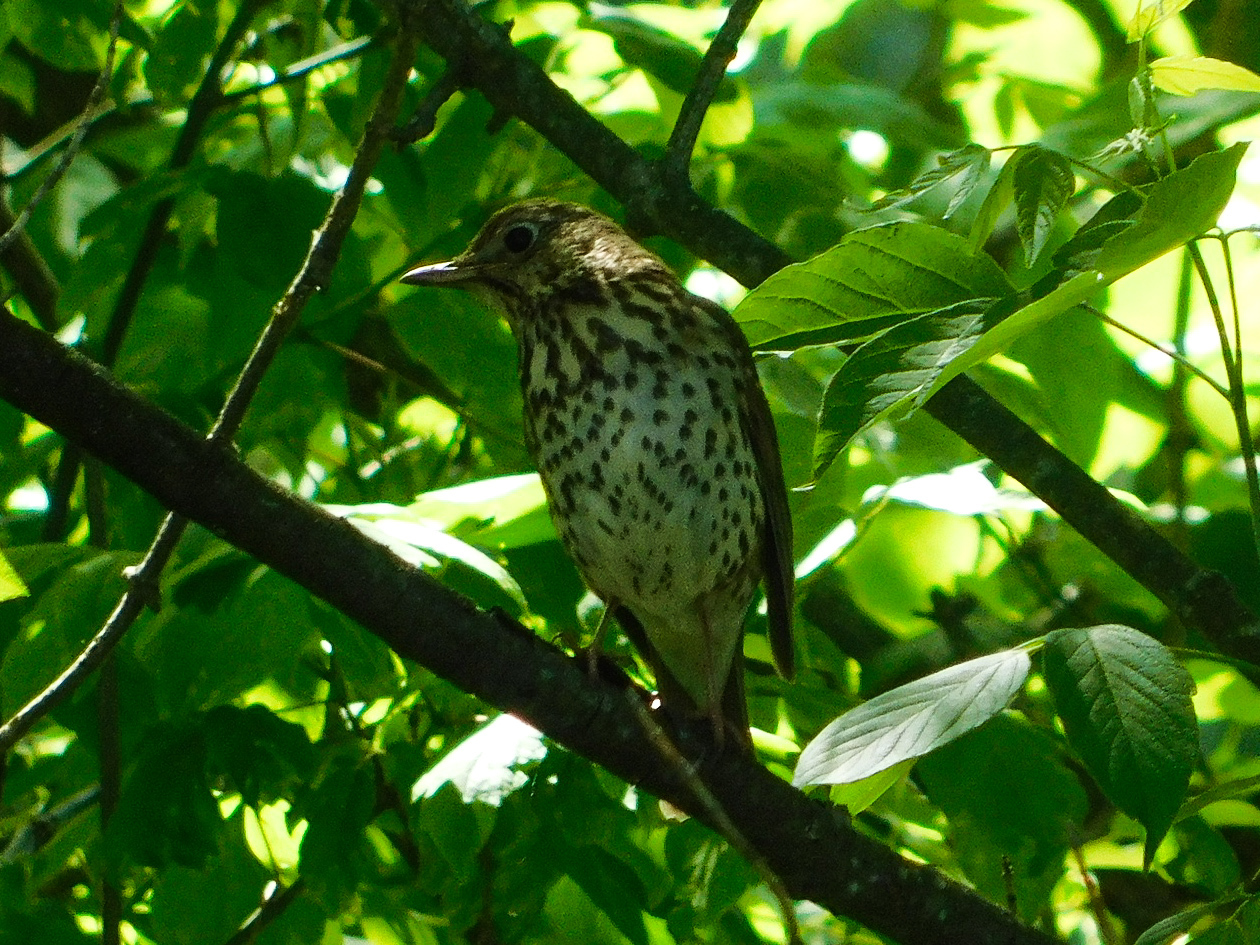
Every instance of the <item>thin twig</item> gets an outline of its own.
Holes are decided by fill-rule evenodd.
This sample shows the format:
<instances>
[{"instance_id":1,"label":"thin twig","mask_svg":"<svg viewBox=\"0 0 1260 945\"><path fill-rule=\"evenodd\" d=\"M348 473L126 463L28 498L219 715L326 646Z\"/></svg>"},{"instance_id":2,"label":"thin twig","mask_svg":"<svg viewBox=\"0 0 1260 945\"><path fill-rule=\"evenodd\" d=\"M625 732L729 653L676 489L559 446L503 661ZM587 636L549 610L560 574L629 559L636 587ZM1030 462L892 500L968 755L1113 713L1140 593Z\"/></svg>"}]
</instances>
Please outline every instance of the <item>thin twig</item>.
<instances>
[{"instance_id":1,"label":"thin twig","mask_svg":"<svg viewBox=\"0 0 1260 945\"><path fill-rule=\"evenodd\" d=\"M734 0L724 23L710 44L695 81L685 98L667 144L662 169L663 173L677 181L686 181L691 158L705 115L725 75L727 68L736 55L738 44L762 0Z\"/></svg>"},{"instance_id":2,"label":"thin twig","mask_svg":"<svg viewBox=\"0 0 1260 945\"><path fill-rule=\"evenodd\" d=\"M56 312L60 289L55 275L26 232L16 227L16 220L4 200L0 197L0 230L9 231L13 228L17 234L8 247L0 253L0 264L9 272L18 293L24 300L41 328L51 333L58 329Z\"/></svg>"},{"instance_id":3,"label":"thin twig","mask_svg":"<svg viewBox=\"0 0 1260 945\"><path fill-rule=\"evenodd\" d=\"M247 0L239 6L202 79L188 105L187 116L174 145L167 166L170 171L181 171L190 163L206 124L221 102L223 77L228 64L257 12L271 0ZM159 201L150 214L107 325L100 352L102 363L111 367L120 350L146 282L156 262L175 204L174 197Z\"/></svg>"},{"instance_id":4,"label":"thin twig","mask_svg":"<svg viewBox=\"0 0 1260 945\"><path fill-rule=\"evenodd\" d=\"M224 93L222 97L223 102L228 103L260 94L271 88L302 78L324 67L359 56L381 45L382 40L379 34L374 34L337 45L292 64L288 68L266 80Z\"/></svg>"},{"instance_id":5,"label":"thin twig","mask_svg":"<svg viewBox=\"0 0 1260 945\"><path fill-rule=\"evenodd\" d=\"M395 140L401 145L410 144L428 137L434 130L438 111L464 84L462 77L462 70L454 67L448 67L434 84L414 112L412 118L401 128L394 132Z\"/></svg>"},{"instance_id":6,"label":"thin twig","mask_svg":"<svg viewBox=\"0 0 1260 945\"><path fill-rule=\"evenodd\" d=\"M1239 440L1239 447L1243 460L1251 514L1253 543L1260 557L1260 475L1257 470L1254 445L1248 415L1242 367L1241 351L1235 354L1221 306L1203 257L1196 243L1192 241L1186 247L1205 293L1217 330L1229 385L1229 400Z\"/></svg>"},{"instance_id":7,"label":"thin twig","mask_svg":"<svg viewBox=\"0 0 1260 945\"><path fill-rule=\"evenodd\" d=\"M50 175L45 179L9 229L0 238L0 254L4 251L24 228L34 210L65 172L82 146L91 122L102 102L112 74L123 9L122 0L116 0L110 24L110 37L104 66L91 91L83 112L77 120L74 133L68 146Z\"/></svg>"},{"instance_id":8,"label":"thin twig","mask_svg":"<svg viewBox=\"0 0 1260 945\"><path fill-rule=\"evenodd\" d=\"M780 878L734 823L719 801L649 712L636 689L627 689L626 698L643 730L657 751L683 783L714 827L756 871L778 902L790 945L800 945L802 939L796 915L794 901Z\"/></svg>"},{"instance_id":9,"label":"thin twig","mask_svg":"<svg viewBox=\"0 0 1260 945\"><path fill-rule=\"evenodd\" d=\"M1189 503L1189 494L1186 476L1187 456L1195 441L1195 435L1189 417L1187 402L1189 373L1186 342L1189 326L1193 269L1187 254L1182 254L1178 283L1173 331L1173 349L1176 353L1171 381L1168 388L1168 468L1176 518L1175 523L1179 545L1184 548L1188 540L1186 510Z\"/></svg>"},{"instance_id":10,"label":"thin twig","mask_svg":"<svg viewBox=\"0 0 1260 945\"><path fill-rule=\"evenodd\" d=\"M307 301L327 281L356 213L372 169L389 137L418 43L416 30L400 32L398 45L379 98L343 189L337 194L298 274L279 302L207 438L217 442L229 441L237 430L265 372ZM5 752L97 668L148 603L157 604L161 574L188 522L173 512L164 519L144 560L128 574L130 585L103 626L61 675L0 727L0 752Z\"/></svg>"},{"instance_id":11,"label":"thin twig","mask_svg":"<svg viewBox=\"0 0 1260 945\"><path fill-rule=\"evenodd\" d=\"M1108 325L1167 356L1182 368L1191 373L1207 384L1217 393L1228 401L1231 397L1228 389L1186 358L1184 354L1175 347L1171 347L1155 340L1137 330L1118 321L1092 305L1085 304L1081 307Z\"/></svg>"},{"instance_id":12,"label":"thin twig","mask_svg":"<svg viewBox=\"0 0 1260 945\"><path fill-rule=\"evenodd\" d=\"M224 104L232 103L303 78L318 69L357 57L381 45L382 39L377 35L344 43L295 63L285 70L264 81L223 93L219 101ZM11 169L4 176L11 180L17 180L39 167L47 155L53 151L72 134L75 123L68 123L64 127L49 135L24 152L25 163ZM158 103L152 95L141 95L121 103L105 104L88 118L89 131L105 119L132 111L150 109Z\"/></svg>"},{"instance_id":13,"label":"thin twig","mask_svg":"<svg viewBox=\"0 0 1260 945\"><path fill-rule=\"evenodd\" d=\"M224 945L247 945L255 940L258 935L263 929L287 910L305 889L305 881L300 877L287 887L278 890L265 900L261 906L240 929L226 940Z\"/></svg>"},{"instance_id":14,"label":"thin twig","mask_svg":"<svg viewBox=\"0 0 1260 945\"><path fill-rule=\"evenodd\" d=\"M123 343L145 284L157 260L175 204L173 197L158 202L149 215L106 327L98 354L102 365L112 366ZM246 0L238 9L189 104L186 118L168 160L168 169L176 172L189 164L206 123L220 102L222 77L229 61L245 34L257 10L269 0ZM74 483L81 457L77 450L67 449L62 452L55 479L62 485ZM51 495L45 537L53 540L61 538L60 532L52 534L52 525L68 517L65 506L71 493Z\"/></svg>"}]
</instances>

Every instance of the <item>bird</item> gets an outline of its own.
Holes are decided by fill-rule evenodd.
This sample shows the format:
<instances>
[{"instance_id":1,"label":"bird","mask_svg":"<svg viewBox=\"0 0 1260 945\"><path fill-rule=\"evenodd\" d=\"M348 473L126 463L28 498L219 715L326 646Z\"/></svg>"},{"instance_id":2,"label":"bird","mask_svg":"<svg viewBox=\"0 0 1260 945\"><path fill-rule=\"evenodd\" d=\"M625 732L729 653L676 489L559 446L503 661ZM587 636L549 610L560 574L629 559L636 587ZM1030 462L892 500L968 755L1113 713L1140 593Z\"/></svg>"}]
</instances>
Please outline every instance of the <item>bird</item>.
<instances>
[{"instance_id":1,"label":"bird","mask_svg":"<svg viewBox=\"0 0 1260 945\"><path fill-rule=\"evenodd\" d=\"M710 718L718 745L732 732L737 746L752 751L744 689L742 640L745 620L759 581L764 581L772 656L779 674L790 679L794 672L792 527L777 435L749 345L734 319L717 303L689 292L661 258L635 241L613 220L580 204L532 198L508 206L491 216L464 252L449 261L412 268L400 280L413 286L460 287L505 319L517 342L527 448L539 472L554 525L585 584L612 612L654 673L661 704L671 719Z\"/></svg>"}]
</instances>

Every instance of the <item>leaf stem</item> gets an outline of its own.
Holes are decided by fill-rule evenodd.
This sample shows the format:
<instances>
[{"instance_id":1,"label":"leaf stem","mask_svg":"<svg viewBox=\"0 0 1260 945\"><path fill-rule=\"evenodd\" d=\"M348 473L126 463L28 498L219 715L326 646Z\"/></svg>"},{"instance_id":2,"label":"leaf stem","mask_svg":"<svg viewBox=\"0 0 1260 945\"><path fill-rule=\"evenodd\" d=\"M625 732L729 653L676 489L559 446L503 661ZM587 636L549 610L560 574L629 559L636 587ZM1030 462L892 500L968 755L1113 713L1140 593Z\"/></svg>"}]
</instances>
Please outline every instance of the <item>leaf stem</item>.
<instances>
[{"instance_id":1,"label":"leaf stem","mask_svg":"<svg viewBox=\"0 0 1260 945\"><path fill-rule=\"evenodd\" d=\"M1196 243L1191 241L1186 247L1205 293L1217 330L1229 385L1229 400L1239 439L1239 447L1244 464L1252 523L1252 535L1258 557L1260 557L1260 476L1257 472L1255 449L1248 418L1242 365L1241 330L1235 295L1234 303L1235 341L1231 341L1220 303L1201 253ZM1231 271L1229 286L1234 296L1234 285Z\"/></svg>"}]
</instances>

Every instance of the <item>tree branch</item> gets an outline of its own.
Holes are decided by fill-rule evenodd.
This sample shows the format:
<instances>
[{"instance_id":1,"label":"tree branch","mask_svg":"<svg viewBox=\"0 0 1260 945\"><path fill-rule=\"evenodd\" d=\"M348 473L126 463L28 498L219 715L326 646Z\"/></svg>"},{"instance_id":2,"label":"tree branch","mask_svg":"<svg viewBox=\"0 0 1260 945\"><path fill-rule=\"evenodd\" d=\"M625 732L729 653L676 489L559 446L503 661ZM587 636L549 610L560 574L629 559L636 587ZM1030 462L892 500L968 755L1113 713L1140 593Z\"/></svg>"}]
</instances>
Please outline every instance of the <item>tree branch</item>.
<instances>
[{"instance_id":1,"label":"tree branch","mask_svg":"<svg viewBox=\"0 0 1260 945\"><path fill-rule=\"evenodd\" d=\"M675 767L661 761L639 721L624 705L624 689L589 676L584 660L573 660L504 616L483 612L427 574L411 568L349 524L291 494L248 467L224 444L210 442L115 381L104 369L6 312L0 312L0 396L117 469L175 512L196 522L311 591L380 637L401 656L417 662L494 706L524 718L555 740L704 821L707 809L692 798ZM1020 925L1011 915L931 868L912 863L852 828L843 813L811 800L740 753L709 753L696 760L696 744L707 744L707 722L681 735L680 744L723 809L796 899L809 899L906 945L924 945L947 940L986 945L1052 945L1054 938Z\"/></svg>"},{"instance_id":2,"label":"tree branch","mask_svg":"<svg viewBox=\"0 0 1260 945\"><path fill-rule=\"evenodd\" d=\"M683 103L666 147L662 170L675 186L689 186L688 170L696 141L706 113L730 63L736 55L738 43L760 4L761 0L734 0L725 21L706 52L698 75Z\"/></svg>"},{"instance_id":3,"label":"tree branch","mask_svg":"<svg viewBox=\"0 0 1260 945\"><path fill-rule=\"evenodd\" d=\"M418 42L413 34L401 33L388 73L343 188L334 199L298 274L275 306L267 324L229 394L208 437L213 443L229 442L234 437L265 374L310 297L326 285L362 199L371 172L391 134ZM7 750L101 663L146 606L157 600L159 579L186 526L186 520L173 511L165 517L143 561L129 572L130 585L105 623L59 677L0 726L0 753ZM62 455L78 458L78 450L66 449Z\"/></svg>"},{"instance_id":4,"label":"tree branch","mask_svg":"<svg viewBox=\"0 0 1260 945\"><path fill-rule=\"evenodd\" d=\"M425 42L450 63L466 63L468 79L496 109L527 122L624 205L634 220L645 223L752 287L792 261L783 251L728 215L701 200L686 182L677 183L586 111L569 93L557 87L540 67L515 50L503 29L480 18L456 0L432 0L420 25ZM965 376L953 380L926 405L931 414L1039 496L1071 526L1171 608L1184 623L1201 632L1226 654L1260 665L1260 620L1243 604L1233 586L1220 574L1199 567L988 393Z\"/></svg>"}]
</instances>

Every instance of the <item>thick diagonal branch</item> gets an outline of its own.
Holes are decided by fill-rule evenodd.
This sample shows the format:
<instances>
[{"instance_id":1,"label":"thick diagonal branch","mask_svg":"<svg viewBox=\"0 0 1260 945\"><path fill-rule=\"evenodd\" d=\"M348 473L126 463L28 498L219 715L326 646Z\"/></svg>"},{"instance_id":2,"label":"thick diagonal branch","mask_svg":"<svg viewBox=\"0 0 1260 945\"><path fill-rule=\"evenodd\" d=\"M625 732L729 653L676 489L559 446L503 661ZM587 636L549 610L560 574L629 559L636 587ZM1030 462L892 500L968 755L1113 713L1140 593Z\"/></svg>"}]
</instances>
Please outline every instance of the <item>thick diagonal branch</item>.
<instances>
[{"instance_id":1,"label":"thick diagonal branch","mask_svg":"<svg viewBox=\"0 0 1260 945\"><path fill-rule=\"evenodd\" d=\"M311 591L381 638L400 655L417 662L492 705L526 719L556 740L627 780L703 819L706 808L691 799L675 767L662 762L636 717L624 707L625 692L588 675L584 661L573 660L508 619L485 613L423 572L410 567L351 526L272 483L243 463L230 448L207 440L113 380L101 367L61 346L55 339L0 310L0 396L132 479L165 506L203 526ZM811 800L740 753L729 752L698 763L697 772L739 830L796 898L811 900L906 945L958 940L979 945L1053 945L1054 939L1019 925L1012 916L929 867L910 863L878 842L855 831L842 813Z\"/></svg>"},{"instance_id":2,"label":"thick diagonal branch","mask_svg":"<svg viewBox=\"0 0 1260 945\"><path fill-rule=\"evenodd\" d=\"M504 30L481 19L456 0L433 0L421 25L425 42L451 63L477 64L467 72L478 90L497 109L526 121L628 208L631 218L646 223L732 275L745 285L754 286L792 261L782 250L725 213L702 201L685 182L678 183L588 113L569 93L557 87L540 67L514 49ZM1235 589L1219 574L1199 567L1035 431L967 377L959 377L927 404L928 412L1037 494L1077 531L1166 604L1188 626L1201 632L1225 653L1260 665L1260 620L1243 605Z\"/></svg>"}]
</instances>

